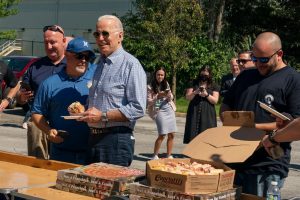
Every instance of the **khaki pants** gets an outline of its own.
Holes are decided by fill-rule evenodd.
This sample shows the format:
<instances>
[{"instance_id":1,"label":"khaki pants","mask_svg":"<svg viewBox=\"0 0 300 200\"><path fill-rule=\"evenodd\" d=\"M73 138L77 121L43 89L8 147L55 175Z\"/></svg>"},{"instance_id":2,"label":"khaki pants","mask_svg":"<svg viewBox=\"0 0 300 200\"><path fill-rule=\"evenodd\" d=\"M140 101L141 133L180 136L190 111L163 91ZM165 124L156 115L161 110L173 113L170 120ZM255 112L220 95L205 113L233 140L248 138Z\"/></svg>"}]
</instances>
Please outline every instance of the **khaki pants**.
<instances>
[{"instance_id":1,"label":"khaki pants","mask_svg":"<svg viewBox=\"0 0 300 200\"><path fill-rule=\"evenodd\" d=\"M42 159L49 159L49 150L48 152L49 146L48 141L46 135L34 124L32 120L30 120L28 121L27 140L28 154L29 156L33 156Z\"/></svg>"}]
</instances>

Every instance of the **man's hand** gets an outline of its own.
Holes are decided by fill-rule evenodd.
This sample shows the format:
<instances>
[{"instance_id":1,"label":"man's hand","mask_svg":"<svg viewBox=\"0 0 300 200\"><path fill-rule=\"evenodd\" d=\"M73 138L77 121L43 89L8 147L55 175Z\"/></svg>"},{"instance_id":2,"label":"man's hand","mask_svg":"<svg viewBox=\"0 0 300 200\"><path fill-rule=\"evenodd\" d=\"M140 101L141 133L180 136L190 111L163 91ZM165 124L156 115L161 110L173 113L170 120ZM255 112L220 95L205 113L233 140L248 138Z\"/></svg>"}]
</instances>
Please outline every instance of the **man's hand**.
<instances>
[{"instance_id":1,"label":"man's hand","mask_svg":"<svg viewBox=\"0 0 300 200\"><path fill-rule=\"evenodd\" d=\"M0 112L4 112L2 111L9 105L9 101L7 99L3 99L0 104Z\"/></svg>"},{"instance_id":2,"label":"man's hand","mask_svg":"<svg viewBox=\"0 0 300 200\"><path fill-rule=\"evenodd\" d=\"M269 136L267 135L265 135L262 140L261 142L262 144L265 148L269 148L275 146L269 139Z\"/></svg>"},{"instance_id":3,"label":"man's hand","mask_svg":"<svg viewBox=\"0 0 300 200\"><path fill-rule=\"evenodd\" d=\"M33 99L34 97L33 91L28 91L24 89L21 89L18 94L18 103L23 104L24 104Z\"/></svg>"},{"instance_id":4,"label":"man's hand","mask_svg":"<svg viewBox=\"0 0 300 200\"><path fill-rule=\"evenodd\" d=\"M284 115L290 119L291 120L284 120L278 117L276 117L276 125L277 129L281 129L283 128L288 124L293 121L294 118L289 114L287 113L281 113Z\"/></svg>"},{"instance_id":5,"label":"man's hand","mask_svg":"<svg viewBox=\"0 0 300 200\"><path fill-rule=\"evenodd\" d=\"M58 133L56 129L50 129L48 133L47 134L48 137L47 137L49 141L53 142L54 143L62 143L64 140L62 137L58 136Z\"/></svg>"},{"instance_id":6,"label":"man's hand","mask_svg":"<svg viewBox=\"0 0 300 200\"><path fill-rule=\"evenodd\" d=\"M100 123L101 119L101 116L102 112L94 107L90 108L86 111L80 114L83 116L76 120L78 121L83 121L89 123Z\"/></svg>"}]
</instances>

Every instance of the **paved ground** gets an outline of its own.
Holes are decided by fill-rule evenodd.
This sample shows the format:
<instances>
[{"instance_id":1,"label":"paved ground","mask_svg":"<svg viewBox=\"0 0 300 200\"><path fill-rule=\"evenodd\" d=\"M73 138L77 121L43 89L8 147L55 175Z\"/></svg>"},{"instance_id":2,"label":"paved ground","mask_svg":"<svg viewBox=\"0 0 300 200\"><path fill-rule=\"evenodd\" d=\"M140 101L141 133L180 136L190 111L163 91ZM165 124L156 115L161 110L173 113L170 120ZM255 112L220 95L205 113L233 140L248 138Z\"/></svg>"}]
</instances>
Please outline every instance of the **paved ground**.
<instances>
[{"instance_id":1,"label":"paved ground","mask_svg":"<svg viewBox=\"0 0 300 200\"><path fill-rule=\"evenodd\" d=\"M12 110L7 110L3 113L0 113L0 150L18 153L26 155L27 152L26 147L26 130L22 129L21 126L24 112L19 108ZM154 123L147 115L145 117L139 120L136 126L135 135L136 139L135 152L135 157L132 166L137 168L144 169L145 167L145 161L149 160L152 155L154 142L157 136L156 128ZM289 176L286 180L285 186L282 190L282 199L288 199L296 196L300 196L300 192L298 192L300 187L300 142L293 142L293 147L291 164ZM180 157L184 146L182 143L183 133L185 121L185 117L177 117L177 121L178 133L176 134L174 148L174 157ZM166 153L165 141L161 149L161 153ZM160 156L163 157L163 154Z\"/></svg>"}]
</instances>

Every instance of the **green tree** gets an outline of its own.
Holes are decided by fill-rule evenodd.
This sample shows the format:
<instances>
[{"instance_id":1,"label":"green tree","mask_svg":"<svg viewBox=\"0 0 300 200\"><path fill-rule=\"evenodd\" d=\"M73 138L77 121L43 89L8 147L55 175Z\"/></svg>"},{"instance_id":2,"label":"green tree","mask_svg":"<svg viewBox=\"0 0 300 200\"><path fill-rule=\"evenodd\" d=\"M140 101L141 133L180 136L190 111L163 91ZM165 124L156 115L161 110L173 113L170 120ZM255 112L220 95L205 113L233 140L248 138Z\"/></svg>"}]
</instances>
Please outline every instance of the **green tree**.
<instances>
[{"instance_id":1,"label":"green tree","mask_svg":"<svg viewBox=\"0 0 300 200\"><path fill-rule=\"evenodd\" d=\"M160 65L165 67L171 74L171 80L172 90L176 97L176 79L178 70L188 68L188 64L191 59L188 53L188 42L201 33L202 28L203 12L198 1L194 0L136 0L135 6L136 8L136 13L129 13L122 19L124 22L127 36L124 44L128 50L137 56L148 71L152 71L155 67Z\"/></svg>"},{"instance_id":2,"label":"green tree","mask_svg":"<svg viewBox=\"0 0 300 200\"><path fill-rule=\"evenodd\" d=\"M18 11L14 6L18 4L21 0L0 0L0 18L5 17L12 15L14 15L18 13ZM11 30L9 31L4 31L0 32L0 39L12 39L16 37L16 35L15 31L11 31Z\"/></svg>"},{"instance_id":3,"label":"green tree","mask_svg":"<svg viewBox=\"0 0 300 200\"><path fill-rule=\"evenodd\" d=\"M256 35L263 31L271 31L276 33L282 38L283 48L285 54L285 58L291 65L300 69L300 35L299 31L300 23L300 7L299 0L254 0L250 1L236 0L227 0L225 7L223 33L223 37L230 41L237 49L241 48L250 41L253 41Z\"/></svg>"}]
</instances>

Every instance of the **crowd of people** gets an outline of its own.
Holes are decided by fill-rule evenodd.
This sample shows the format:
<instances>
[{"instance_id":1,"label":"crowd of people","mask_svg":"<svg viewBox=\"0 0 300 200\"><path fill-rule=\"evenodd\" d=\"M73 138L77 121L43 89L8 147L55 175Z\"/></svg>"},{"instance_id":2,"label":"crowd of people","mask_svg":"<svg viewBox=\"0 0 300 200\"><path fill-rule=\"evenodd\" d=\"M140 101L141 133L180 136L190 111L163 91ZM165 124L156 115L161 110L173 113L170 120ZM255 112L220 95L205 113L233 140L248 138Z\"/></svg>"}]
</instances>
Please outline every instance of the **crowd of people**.
<instances>
[{"instance_id":1,"label":"crowd of people","mask_svg":"<svg viewBox=\"0 0 300 200\"><path fill-rule=\"evenodd\" d=\"M1 113L16 96L18 104L26 104L30 106L27 134L28 155L43 159L51 159L80 164L87 164L95 162L102 162L130 167L133 159L135 142L133 131L137 120L145 115L146 111L156 124L158 136L154 142L153 159L159 159L159 151L163 140L167 135L167 148L166 157L173 159L172 153L175 134L177 130L176 124L174 96L167 80L167 71L160 65L153 73L152 79L147 83L146 74L138 59L123 49L122 44L124 33L122 22L114 15L105 15L98 18L94 35L100 54L96 63L90 63L95 57L94 51L86 40L80 37L70 37L66 36L63 28L57 25L44 26L43 30L44 44L46 56L41 58L32 64L24 76L21 85L6 64L0 61L0 82L4 80L11 89L0 105ZM274 180L282 187L289 171L288 167L291 156L291 142L300 138L297 132L300 125L300 91L300 80L299 73L284 62L282 46L279 36L271 32L263 32L257 36L251 49L239 53L229 61L231 73L223 75L220 86L213 82L214 77L210 66L201 67L196 79L192 80L186 89L185 97L189 102L184 133L183 143L187 144L208 128L217 127L217 116L215 105L221 100L220 119L223 120L223 111L253 111L255 115L255 128L268 132L261 142L263 147L256 150L244 163L226 163L236 171L235 184L243 187L243 192L260 196L266 196L267 189ZM257 101L263 102L281 112L288 113L292 120L288 121L276 118L260 108ZM77 115L76 120L62 120L61 116L73 115L68 108L74 101L84 105L84 111ZM272 158L269 150L278 144L283 150L284 155L279 158Z\"/></svg>"}]
</instances>

